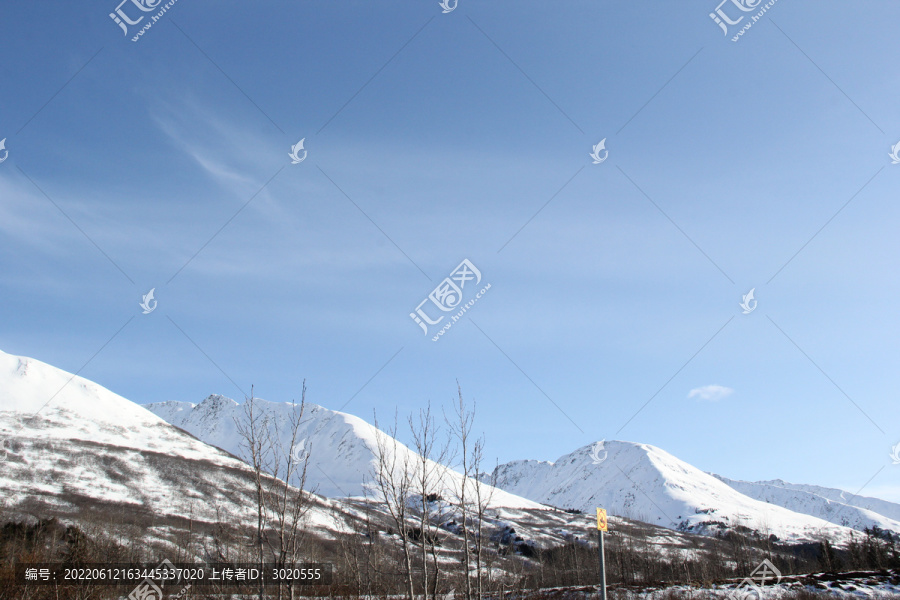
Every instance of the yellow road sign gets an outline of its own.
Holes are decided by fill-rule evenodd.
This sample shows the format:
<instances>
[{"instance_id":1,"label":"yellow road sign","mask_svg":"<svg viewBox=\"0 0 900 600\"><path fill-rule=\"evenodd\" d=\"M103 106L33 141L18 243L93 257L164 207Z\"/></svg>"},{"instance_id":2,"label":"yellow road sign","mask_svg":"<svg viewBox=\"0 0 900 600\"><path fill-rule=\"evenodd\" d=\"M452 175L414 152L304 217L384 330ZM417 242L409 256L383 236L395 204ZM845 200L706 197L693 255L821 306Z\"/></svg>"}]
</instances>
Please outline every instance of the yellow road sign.
<instances>
[{"instance_id":1,"label":"yellow road sign","mask_svg":"<svg viewBox=\"0 0 900 600\"><path fill-rule=\"evenodd\" d=\"M607 510L601 508L597 508L597 527L599 531L608 532Z\"/></svg>"}]
</instances>

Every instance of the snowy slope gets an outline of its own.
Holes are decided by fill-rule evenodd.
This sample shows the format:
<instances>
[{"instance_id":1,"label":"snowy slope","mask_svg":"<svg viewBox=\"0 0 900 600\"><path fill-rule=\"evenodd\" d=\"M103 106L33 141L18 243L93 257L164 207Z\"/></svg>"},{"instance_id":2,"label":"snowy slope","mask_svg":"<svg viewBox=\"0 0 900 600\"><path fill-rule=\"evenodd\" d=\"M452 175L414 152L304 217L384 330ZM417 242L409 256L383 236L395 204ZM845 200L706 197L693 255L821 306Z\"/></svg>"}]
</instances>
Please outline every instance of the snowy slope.
<instances>
[{"instance_id":1,"label":"snowy slope","mask_svg":"<svg viewBox=\"0 0 900 600\"><path fill-rule=\"evenodd\" d=\"M94 383L41 362L0 352L0 505L12 514L70 516L106 524L114 520L146 526L147 521L168 527L188 519L205 522L252 522L254 501L253 473L245 463L217 448L205 444L134 403ZM331 522L329 509L310 517L320 522Z\"/></svg>"},{"instance_id":2,"label":"snowy slope","mask_svg":"<svg viewBox=\"0 0 900 600\"><path fill-rule=\"evenodd\" d=\"M363 496L367 489L372 493L371 480L376 461L376 452L379 436L388 441L388 450L393 451L394 441L365 421L355 416L308 403L297 438L302 444L298 455L308 453L310 460L307 476L307 488L329 497ZM245 406L223 396L212 395L198 405L172 401L145 405L147 409L207 443L218 447L237 456L245 456L242 439L237 430L236 421L246 422ZM290 414L299 410L299 404L269 402L256 398L259 411L271 418L273 435L276 431L282 452L291 452ZM493 491L491 505L498 507L523 508L540 508L540 504L498 489ZM448 496L451 489L461 484L461 474L440 466L446 478L443 495ZM412 464L416 463L417 453L397 441L398 465L407 460Z\"/></svg>"},{"instance_id":3,"label":"snowy slope","mask_svg":"<svg viewBox=\"0 0 900 600\"><path fill-rule=\"evenodd\" d=\"M779 480L748 482L729 479L718 475L713 475L742 494L761 501L786 508L790 510L824 519L830 522L860 530L875 526L900 533L900 521L890 518L887 514L900 515L900 505L877 499L862 497L853 497L852 493L812 485L792 484Z\"/></svg>"},{"instance_id":4,"label":"snowy slope","mask_svg":"<svg viewBox=\"0 0 900 600\"><path fill-rule=\"evenodd\" d=\"M789 489L813 493L833 501L846 503L872 511L896 521L900 522L900 504L866 496L855 496L851 493L843 490L807 484L795 484L776 479L775 480L763 481L756 483L775 485Z\"/></svg>"},{"instance_id":5,"label":"snowy slope","mask_svg":"<svg viewBox=\"0 0 900 600\"><path fill-rule=\"evenodd\" d=\"M327 496L363 496L363 482L370 476L372 453L375 443L374 428L358 418L348 414L334 412L312 404L306 404L305 423L299 432L298 441L302 442L302 453L308 452L312 462L307 474L307 487ZM218 395L212 395L199 404L172 401L145 405L145 408L174 425L181 428L207 443L241 457L245 455L241 437L237 430L236 420L244 422L244 406L231 399ZM262 412L273 416L278 425L282 445L290 452L290 434L289 425L290 413L299 408L287 403L275 403L257 399L256 403Z\"/></svg>"},{"instance_id":6,"label":"snowy slope","mask_svg":"<svg viewBox=\"0 0 900 600\"><path fill-rule=\"evenodd\" d=\"M162 419L136 404L92 382L33 359L15 356L0 352L0 415L5 421L0 432L4 435L27 435L33 438L52 440L72 439L142 450L158 451L186 458L210 461L225 465L233 465L236 461L222 452L198 441L170 426Z\"/></svg>"},{"instance_id":7,"label":"snowy slope","mask_svg":"<svg viewBox=\"0 0 900 600\"><path fill-rule=\"evenodd\" d=\"M512 493L555 506L593 512L596 506L606 508L610 513L666 527L692 531L710 532L722 527L744 526L791 540L821 539L822 533L837 541L849 538L850 529L833 525L822 519L756 500L739 492L718 479L651 445L619 441L606 442L603 452L593 451L593 445L586 446L560 458L556 462L516 461L499 466L496 471L498 486Z\"/></svg>"},{"instance_id":8,"label":"snowy slope","mask_svg":"<svg viewBox=\"0 0 900 600\"><path fill-rule=\"evenodd\" d=\"M59 517L65 521L105 532L117 539L132 540L134 535L166 551L182 546L186 530L199 541L225 532L226 537L256 523L254 473L245 463L223 450L206 444L188 433L105 388L41 362L0 353L0 514L6 519ZM359 477L369 466L376 437L375 428L354 417L310 405L311 424L305 434L312 457L319 454L322 473L358 487ZM590 515L565 513L498 491L486 525L489 536L507 531L543 548L588 538L593 524ZM383 531L392 525L381 507L359 499L333 500L313 496L309 517L310 529L316 538L335 539L342 533L367 531L373 523ZM189 404L163 403L155 408L183 426L195 424L220 441L233 439L233 401L213 396L204 410ZM682 552L705 555L716 551L716 540L654 527L613 516L609 519L617 534L652 542L657 552ZM459 545L458 536L448 527L441 529L443 551L451 558ZM440 524L457 517L456 508L447 506L435 517ZM400 454L411 450L398 446Z\"/></svg>"},{"instance_id":9,"label":"snowy slope","mask_svg":"<svg viewBox=\"0 0 900 600\"><path fill-rule=\"evenodd\" d=\"M130 507L127 515L146 514L158 518L215 520L252 520L253 490L251 470L234 455L242 454L234 417L240 417L244 406L222 396L212 396L199 405L169 402L152 405L153 413L98 385L41 362L0 353L0 503L25 515L51 507L62 513L81 514L88 510L105 517L113 507ZM554 462L518 461L498 467L499 483L506 491L495 491L492 505L518 511L539 509L538 502L590 511L601 505L615 515L688 531L715 531L717 527L743 525L772 533L783 539L817 539L822 532L837 540L846 539L850 529L829 524L818 516L841 491L773 482L753 484L720 480L651 445L608 441L600 464L589 445ZM310 482L322 492L334 496L361 495L372 470L379 430L357 417L310 404L300 436L311 459ZM846 509L839 514L856 515L849 525L871 523L893 528L893 521L868 509ZM258 407L269 413L283 434L293 405L260 401ZM416 458L413 451L399 443L396 447L400 461ZM448 469L446 486L460 485L460 475ZM332 520L330 508L313 517L324 525ZM897 507L872 499L857 499L890 511Z\"/></svg>"}]
</instances>

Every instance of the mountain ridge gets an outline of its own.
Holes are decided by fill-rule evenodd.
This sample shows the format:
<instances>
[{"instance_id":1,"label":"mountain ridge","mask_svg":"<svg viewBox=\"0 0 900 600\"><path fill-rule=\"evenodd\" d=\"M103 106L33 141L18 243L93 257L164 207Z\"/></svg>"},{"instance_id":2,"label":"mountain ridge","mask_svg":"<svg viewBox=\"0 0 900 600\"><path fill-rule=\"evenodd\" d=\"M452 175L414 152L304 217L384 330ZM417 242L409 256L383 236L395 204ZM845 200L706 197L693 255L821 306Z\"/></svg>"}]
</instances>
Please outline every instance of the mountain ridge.
<instances>
[{"instance_id":1,"label":"mountain ridge","mask_svg":"<svg viewBox=\"0 0 900 600\"><path fill-rule=\"evenodd\" d=\"M822 518L835 523L861 531L866 528L878 527L900 533L900 522L890 515L900 513L900 505L879 499L857 496L839 489L805 484L793 484L779 479L751 482L736 480L713 474L717 478L741 493L755 499L787 508L794 511Z\"/></svg>"},{"instance_id":2,"label":"mountain ridge","mask_svg":"<svg viewBox=\"0 0 900 600\"><path fill-rule=\"evenodd\" d=\"M747 527L791 540L817 540L824 535L844 540L848 539L852 531L851 527L829 522L826 518L761 500L732 487L724 478L706 473L651 444L620 441L605 441L581 447L555 461L521 460L499 465L494 472L498 486L511 492L543 503L590 512L596 507L603 507L612 513L675 529L710 533L727 529ZM900 523L883 516L870 516L871 520L900 533Z\"/></svg>"},{"instance_id":3,"label":"mountain ridge","mask_svg":"<svg viewBox=\"0 0 900 600\"><path fill-rule=\"evenodd\" d=\"M35 360L0 352L0 446L5 473L0 478L0 487L8 503L35 502L35 490L41 493L40 502L72 505L67 498L98 497L164 514L185 516L187 506L172 506L165 498L209 496L240 511L249 497L244 481L250 467L240 459L240 441L234 419L245 406L224 396L211 395L198 404L172 401L150 404L148 410L90 381ZM650 444L616 441L585 446L554 461L520 460L498 466L494 506L538 510L548 505L592 512L597 505L608 509L612 514L682 531L708 533L749 526L787 540L816 540L826 535L839 542L848 538L853 529L873 526L900 531L900 523L879 511L900 510L898 505L873 498L855 497L858 507L839 502L841 490L772 480L760 482L742 482L706 473ZM370 476L379 438L386 439L402 460L416 460L415 451L393 440L359 417L307 403L306 423L298 451L312 455L313 486L327 496L372 496ZM258 400L260 407L283 423L299 405ZM223 480L246 496L242 501L215 495ZM450 487L462 477L443 465ZM182 479L172 479L158 463L181 474Z\"/></svg>"},{"instance_id":4,"label":"mountain ridge","mask_svg":"<svg viewBox=\"0 0 900 600\"><path fill-rule=\"evenodd\" d=\"M371 496L377 492L372 476L376 467L379 438L386 443L388 453L399 453L398 464L408 461L414 467L419 457L414 451L357 416L333 410L307 402L295 445L300 442L300 452L309 456L310 466L307 472L307 488L329 497L346 497ZM222 395L212 394L198 404L187 402L171 401L144 405L148 410L205 442L237 456L241 455L243 442L235 424L235 419L244 419L244 405ZM289 448L292 444L290 429L291 412L299 412L300 404L272 402L260 399L253 399L261 413L274 424L270 429L281 434L277 443L283 448ZM540 508L538 503L498 489L490 492L492 505L516 508ZM443 484L442 495L452 495L462 482L461 475L449 467L441 465L437 467L448 481Z\"/></svg>"}]
</instances>

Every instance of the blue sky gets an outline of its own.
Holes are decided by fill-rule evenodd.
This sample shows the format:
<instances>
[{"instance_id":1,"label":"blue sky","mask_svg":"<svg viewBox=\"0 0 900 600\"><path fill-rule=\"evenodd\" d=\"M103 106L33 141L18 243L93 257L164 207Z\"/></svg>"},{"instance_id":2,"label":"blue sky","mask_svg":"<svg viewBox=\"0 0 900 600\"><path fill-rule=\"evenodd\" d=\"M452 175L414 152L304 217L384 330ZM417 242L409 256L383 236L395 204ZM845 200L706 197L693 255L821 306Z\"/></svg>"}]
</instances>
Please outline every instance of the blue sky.
<instances>
[{"instance_id":1,"label":"blue sky","mask_svg":"<svg viewBox=\"0 0 900 600\"><path fill-rule=\"evenodd\" d=\"M370 418L448 404L459 384L476 405L491 459L552 459L602 438L655 444L702 469L741 479L784 478L900 500L900 469L888 455L900 440L897 197L900 169L887 155L900 139L900 77L894 63L899 6L878 2L777 2L735 43L709 17L717 2L482 2L463 0L446 15L437 2L248 2L179 0L135 43L108 17L118 2L5 4L0 11L5 60L0 61L0 134L10 155L0 166L0 349L75 371L139 403L174 400L198 402L211 393L291 401L306 378L310 401ZM472 261L492 288L436 343L408 316L464 258ZM690 391L715 384L733 391L706 401ZM157 309L145 316L137 303L154 287ZM605 137L608 159L593 165L590 149ZM287 154L302 137L308 156L296 165ZM758 304L748 315L738 305L752 287ZM721 7L730 17L749 16L729 2ZM121 10L135 18L143 13L129 1Z\"/></svg>"}]
</instances>

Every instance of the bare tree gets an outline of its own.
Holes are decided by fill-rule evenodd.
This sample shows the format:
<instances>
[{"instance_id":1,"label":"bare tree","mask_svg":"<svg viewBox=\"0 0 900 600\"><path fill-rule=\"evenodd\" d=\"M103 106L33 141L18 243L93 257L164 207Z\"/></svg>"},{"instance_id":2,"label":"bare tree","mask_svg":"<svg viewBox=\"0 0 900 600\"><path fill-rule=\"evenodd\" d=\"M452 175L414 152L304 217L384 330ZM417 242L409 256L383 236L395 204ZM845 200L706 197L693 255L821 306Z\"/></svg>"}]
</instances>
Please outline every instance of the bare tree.
<instances>
[{"instance_id":1,"label":"bare tree","mask_svg":"<svg viewBox=\"0 0 900 600\"><path fill-rule=\"evenodd\" d=\"M176 562L192 562L194 559L193 544L194 546L194 499L192 496L189 502L188 529L182 529L175 535L178 540L176 555Z\"/></svg>"},{"instance_id":2,"label":"bare tree","mask_svg":"<svg viewBox=\"0 0 900 600\"><path fill-rule=\"evenodd\" d=\"M268 415L261 414L256 405L251 386L251 396L244 401L244 412L242 420L235 418L236 429L241 438L241 448L245 461L249 463L254 473L254 483L257 514L256 539L256 557L260 571L264 570L264 549L265 527L268 520L268 512L267 508L269 504L265 482L265 470L271 459L272 444L268 419ZM265 592L264 585L260 582L258 593L259 600L263 600Z\"/></svg>"},{"instance_id":3,"label":"bare tree","mask_svg":"<svg viewBox=\"0 0 900 600\"><path fill-rule=\"evenodd\" d=\"M242 418L235 418L237 431L241 438L241 449L245 459L253 469L256 506L256 559L262 571L267 555L277 568L293 568L300 558L304 533L302 525L311 505L309 493L305 490L311 447L300 436L305 419L307 387L303 381L301 404L291 403L287 419L283 424L272 411L266 411L252 395L245 403ZM296 586L287 585L290 598L294 598ZM265 590L260 583L259 598L263 598ZM284 588L278 587L278 599L282 598Z\"/></svg>"},{"instance_id":4,"label":"bare tree","mask_svg":"<svg viewBox=\"0 0 900 600\"><path fill-rule=\"evenodd\" d=\"M230 514L226 515L217 500L214 505L216 517L210 537L210 539L205 551L207 556L211 558L212 562L237 562L232 559L232 554L234 543L233 536L228 525L238 520Z\"/></svg>"},{"instance_id":5,"label":"bare tree","mask_svg":"<svg viewBox=\"0 0 900 600\"><path fill-rule=\"evenodd\" d=\"M449 447L448 441L439 447L437 440L437 432L430 404L424 409L420 410L417 422L411 415L408 420L416 452L417 468L415 472L415 489L420 498L420 507L421 513L419 521L422 571L422 594L427 598L430 590L432 600L436 600L440 571L436 548L439 532L439 526L431 522L431 504L442 500L443 483L445 468L443 464L447 458ZM429 571L428 567L429 549L432 560L433 578L429 589Z\"/></svg>"},{"instance_id":6,"label":"bare tree","mask_svg":"<svg viewBox=\"0 0 900 600\"><path fill-rule=\"evenodd\" d=\"M340 566L345 570L342 575L345 580L353 584L354 592L353 597L358 598L371 595L369 561L370 553L366 552L366 540L371 541L371 525L367 500L364 520L352 518L348 519L353 531L346 535L339 535L338 539L341 556ZM335 522L341 522L344 518L344 514L337 503L333 503L330 508Z\"/></svg>"},{"instance_id":7,"label":"bare tree","mask_svg":"<svg viewBox=\"0 0 900 600\"><path fill-rule=\"evenodd\" d=\"M280 427L277 420L273 420L277 445L273 461L271 487L269 497L272 501L272 510L277 528L276 533L277 548L273 548L275 563L278 568L292 568L297 565L304 537L301 526L311 505L308 494L305 489L311 448L306 439L300 439L301 426L306 422L304 418L306 407L306 383L304 379L300 406L293 402L286 425L287 436L280 435ZM295 586L291 584L288 588L291 600L295 595ZM278 596L280 599L282 590L279 586Z\"/></svg>"},{"instance_id":8,"label":"bare tree","mask_svg":"<svg viewBox=\"0 0 900 600\"><path fill-rule=\"evenodd\" d=\"M454 489L455 499L461 518L461 526L463 538L463 545L462 572L464 580L466 600L472 600L472 584L470 575L471 567L471 517L471 500L467 493L470 478L475 474L473 468L470 450L470 441L471 431L474 419L474 412L470 412L465 404L459 383L457 381L458 395L458 403L454 408L454 412L450 417L446 417L452 437L457 441L460 459L461 479Z\"/></svg>"},{"instance_id":9,"label":"bare tree","mask_svg":"<svg viewBox=\"0 0 900 600\"><path fill-rule=\"evenodd\" d=\"M374 476L375 483L393 523L396 527L400 538L403 557L403 570L407 591L408 600L415 600L412 559L413 551L408 520L415 465L408 452L402 451L397 436L396 414L393 428L386 433L381 431L375 416L376 440L376 462Z\"/></svg>"},{"instance_id":10,"label":"bare tree","mask_svg":"<svg viewBox=\"0 0 900 600\"><path fill-rule=\"evenodd\" d=\"M485 442L483 437L475 442L472 453L472 467L476 475L474 481L474 489L475 493L474 504L476 522L475 526L476 550L475 556L476 564L476 574L478 598L482 598L484 593L483 584L484 532L484 524L487 511L494 494L497 476L496 468L490 476L488 485L482 482L480 472L483 459Z\"/></svg>"}]
</instances>

